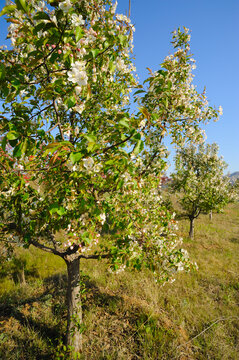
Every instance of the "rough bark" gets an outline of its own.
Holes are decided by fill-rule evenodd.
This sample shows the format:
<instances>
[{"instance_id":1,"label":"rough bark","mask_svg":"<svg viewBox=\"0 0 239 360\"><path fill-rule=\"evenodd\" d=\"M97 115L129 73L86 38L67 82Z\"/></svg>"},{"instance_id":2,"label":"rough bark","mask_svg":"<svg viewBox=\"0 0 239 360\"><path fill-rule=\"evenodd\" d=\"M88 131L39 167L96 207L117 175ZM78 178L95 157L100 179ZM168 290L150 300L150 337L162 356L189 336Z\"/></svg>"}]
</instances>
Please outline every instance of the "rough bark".
<instances>
[{"instance_id":1,"label":"rough bark","mask_svg":"<svg viewBox=\"0 0 239 360\"><path fill-rule=\"evenodd\" d=\"M80 260L78 256L77 258L71 259L66 261L68 274L67 302L68 313L67 314L67 344L72 350L72 359L79 358L82 351L82 312L80 290ZM78 353L78 357L74 356Z\"/></svg>"},{"instance_id":2,"label":"rough bark","mask_svg":"<svg viewBox=\"0 0 239 360\"><path fill-rule=\"evenodd\" d=\"M19 274L19 280L22 285L26 285L25 272L24 267L23 267Z\"/></svg>"},{"instance_id":3,"label":"rough bark","mask_svg":"<svg viewBox=\"0 0 239 360\"><path fill-rule=\"evenodd\" d=\"M209 220L212 221L212 211L210 211L209 214Z\"/></svg>"},{"instance_id":4,"label":"rough bark","mask_svg":"<svg viewBox=\"0 0 239 360\"><path fill-rule=\"evenodd\" d=\"M195 219L194 218L190 218L190 227L189 236L192 240L194 237L194 221Z\"/></svg>"}]
</instances>

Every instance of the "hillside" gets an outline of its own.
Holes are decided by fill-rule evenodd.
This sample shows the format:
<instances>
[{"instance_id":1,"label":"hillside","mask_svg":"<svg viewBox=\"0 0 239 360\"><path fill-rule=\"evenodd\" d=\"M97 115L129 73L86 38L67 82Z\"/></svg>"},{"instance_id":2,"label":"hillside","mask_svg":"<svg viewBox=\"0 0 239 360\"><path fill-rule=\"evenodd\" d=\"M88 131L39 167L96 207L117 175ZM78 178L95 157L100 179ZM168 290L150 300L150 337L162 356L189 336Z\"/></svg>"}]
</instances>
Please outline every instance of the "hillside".
<instances>
[{"instance_id":1,"label":"hillside","mask_svg":"<svg viewBox=\"0 0 239 360\"><path fill-rule=\"evenodd\" d=\"M230 178L232 183L234 183L239 177L239 171L235 172L229 175Z\"/></svg>"},{"instance_id":2,"label":"hillside","mask_svg":"<svg viewBox=\"0 0 239 360\"><path fill-rule=\"evenodd\" d=\"M83 261L82 288L84 308L84 359L91 360L124 360L193 359L198 360L211 359L215 360L238 359L239 347L239 291L238 268L239 236L239 203L228 206L224 214L215 214L211 223L206 215L200 216L195 225L195 241L187 239L188 223L185 219L179 221L179 233L185 238L184 246L190 254L192 260L197 262L199 269L195 272L179 274L175 282L161 287L155 283L151 275L146 272L140 273L124 272L117 275L106 272L104 264L93 260L87 263ZM68 359L62 343L66 320L66 309L64 301L66 277L65 264L56 258L30 248L31 257L23 248L17 255L16 259L1 266L0 305L0 359L11 360ZM25 285L21 269L24 264L25 270Z\"/></svg>"}]
</instances>

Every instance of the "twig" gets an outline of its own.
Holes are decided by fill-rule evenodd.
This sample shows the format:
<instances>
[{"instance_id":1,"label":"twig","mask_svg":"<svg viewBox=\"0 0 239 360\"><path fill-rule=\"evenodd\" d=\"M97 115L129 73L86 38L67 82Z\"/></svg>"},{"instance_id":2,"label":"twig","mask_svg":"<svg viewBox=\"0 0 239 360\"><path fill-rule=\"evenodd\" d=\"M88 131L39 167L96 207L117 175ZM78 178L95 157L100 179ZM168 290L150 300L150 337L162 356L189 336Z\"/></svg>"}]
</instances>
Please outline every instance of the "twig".
<instances>
[{"instance_id":1,"label":"twig","mask_svg":"<svg viewBox=\"0 0 239 360\"><path fill-rule=\"evenodd\" d=\"M239 317L235 316L231 316L229 317L225 317L219 318L215 321L209 326L207 327L201 332L195 336L185 343L178 346L177 349L188 344L200 336L208 330L213 326L219 322L222 321L230 320L235 319L239 319Z\"/></svg>"},{"instance_id":2,"label":"twig","mask_svg":"<svg viewBox=\"0 0 239 360\"><path fill-rule=\"evenodd\" d=\"M30 121L31 120L36 116L40 114L44 111L51 107L53 104L51 104L47 106L39 111L35 114L30 117L29 120Z\"/></svg>"},{"instance_id":3,"label":"twig","mask_svg":"<svg viewBox=\"0 0 239 360\"><path fill-rule=\"evenodd\" d=\"M57 123L60 133L62 140L64 140L64 137L60 122L60 118L58 110L58 108L55 98L53 101L53 104L55 111L57 119Z\"/></svg>"}]
</instances>

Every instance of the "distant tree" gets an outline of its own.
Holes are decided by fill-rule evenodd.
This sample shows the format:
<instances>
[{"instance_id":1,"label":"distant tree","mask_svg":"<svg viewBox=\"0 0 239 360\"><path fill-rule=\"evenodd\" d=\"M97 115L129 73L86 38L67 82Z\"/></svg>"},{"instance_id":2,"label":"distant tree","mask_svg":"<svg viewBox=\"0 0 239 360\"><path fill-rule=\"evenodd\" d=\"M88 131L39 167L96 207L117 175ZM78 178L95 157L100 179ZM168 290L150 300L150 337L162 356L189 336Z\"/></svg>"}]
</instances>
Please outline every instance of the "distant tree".
<instances>
[{"instance_id":1,"label":"distant tree","mask_svg":"<svg viewBox=\"0 0 239 360\"><path fill-rule=\"evenodd\" d=\"M176 154L175 161L175 172L171 175L172 177L171 189L179 194L179 200L181 205L190 221L190 229L189 234L190 238L194 238L194 220L202 213L209 213L212 211L220 212L233 198L233 194L230 190L230 185L229 178L223 175L224 169L228 166L219 155L218 157L218 145L214 143L213 145L208 144L193 145L179 149Z\"/></svg>"},{"instance_id":2,"label":"distant tree","mask_svg":"<svg viewBox=\"0 0 239 360\"><path fill-rule=\"evenodd\" d=\"M239 201L239 178L237 178L232 184L231 182L230 189L231 187L231 192L233 193L235 201Z\"/></svg>"},{"instance_id":3,"label":"distant tree","mask_svg":"<svg viewBox=\"0 0 239 360\"><path fill-rule=\"evenodd\" d=\"M80 295L80 259L107 259L112 270L120 271L127 267L139 270L144 267L151 269L159 281L168 281L178 269L191 267L187 257L178 247L180 240L175 234L175 222L172 215L165 208L159 195L161 176L165 170L163 139L166 133L170 133L175 144L182 144L185 139L198 140L202 138L198 125L217 116L221 112L208 106L205 94L198 94L192 84L194 63L190 53L188 28L173 32L174 53L165 59L160 70L154 73L150 71L147 89L137 83L132 57L132 41L134 28L127 16L116 13L116 5L109 0L71 0L59 1L15 0L2 9L2 13L10 24L7 32L13 47L0 50L0 96L2 107L0 118L0 131L2 136L0 159L0 236L3 243L13 242L17 245L26 247L33 246L62 258L66 263L68 274L67 303L68 307L67 326L67 345L78 353L82 351L82 317ZM130 111L130 91L136 90L134 98L140 106L137 114ZM102 234L109 229L110 237L106 240Z\"/></svg>"}]
</instances>

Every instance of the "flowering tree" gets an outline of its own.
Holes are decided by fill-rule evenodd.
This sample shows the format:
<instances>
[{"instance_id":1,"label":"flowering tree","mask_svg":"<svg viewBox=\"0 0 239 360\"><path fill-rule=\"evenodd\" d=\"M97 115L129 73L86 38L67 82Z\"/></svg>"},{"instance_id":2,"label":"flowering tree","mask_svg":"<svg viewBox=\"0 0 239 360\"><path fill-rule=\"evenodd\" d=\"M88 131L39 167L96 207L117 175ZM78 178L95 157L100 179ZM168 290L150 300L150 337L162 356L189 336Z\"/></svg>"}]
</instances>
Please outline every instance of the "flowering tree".
<instances>
[{"instance_id":1,"label":"flowering tree","mask_svg":"<svg viewBox=\"0 0 239 360\"><path fill-rule=\"evenodd\" d=\"M111 270L122 271L126 266L139 270L143 267L151 269L159 281L169 280L177 270L190 267L186 252L178 248L180 241L175 233L176 222L163 205L160 193L161 174L165 169L163 138L168 132L176 144L182 144L186 138L197 140L203 138L198 126L209 119L218 117L219 111L209 107L204 93L199 95L192 84L192 70L195 65L190 53L188 28L173 33L174 55L166 58L162 65L162 69L149 75L147 90L137 83L132 58L132 40L134 28L127 17L115 13L117 3L113 5L110 0L69 0L61 1L15 0L15 2L8 1L1 14L6 16L9 23L8 34L13 48L0 50L0 97L2 104L0 132L2 136L0 159L1 172L0 231L1 240L7 243L11 241L27 248L31 245L60 257L66 262L68 274L67 302L68 306L67 329L67 344L78 352L82 350L81 327L80 277L79 266L81 259L107 259ZM136 90L135 99L139 105L139 111L135 114L130 112L129 96L132 89ZM110 237L104 238L104 230L110 230Z\"/></svg>"},{"instance_id":2,"label":"flowering tree","mask_svg":"<svg viewBox=\"0 0 239 360\"><path fill-rule=\"evenodd\" d=\"M175 160L176 172L172 176L172 181L171 186L173 190L179 192L180 202L190 221L190 229L189 234L190 238L194 238L194 220L199 216L201 212L208 213L212 211L221 211L225 207L227 203L233 200L234 196L230 186L229 178L223 175L224 169L228 166L219 155L218 157L218 144L206 145L202 144L198 146L192 145L178 150Z\"/></svg>"}]
</instances>

